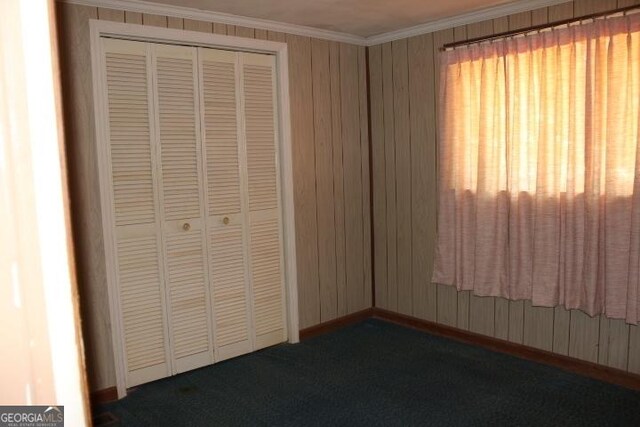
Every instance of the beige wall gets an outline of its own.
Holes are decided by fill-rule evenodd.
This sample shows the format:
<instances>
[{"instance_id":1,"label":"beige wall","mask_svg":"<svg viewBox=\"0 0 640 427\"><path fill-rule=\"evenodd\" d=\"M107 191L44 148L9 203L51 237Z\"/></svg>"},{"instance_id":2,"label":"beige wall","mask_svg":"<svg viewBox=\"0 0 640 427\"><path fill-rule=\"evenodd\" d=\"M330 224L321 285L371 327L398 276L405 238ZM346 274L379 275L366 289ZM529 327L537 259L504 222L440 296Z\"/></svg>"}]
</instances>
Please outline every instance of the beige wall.
<instances>
[{"instance_id":1,"label":"beige wall","mask_svg":"<svg viewBox=\"0 0 640 427\"><path fill-rule=\"evenodd\" d=\"M69 170L79 284L81 289L83 326L91 390L98 390L116 385L110 331L95 141L88 23L91 18L217 33L286 42L289 47L289 65L293 144L297 258L299 297L300 327L306 328L371 306L370 206L366 66L366 48L292 35L212 23L67 4L57 3L59 29Z\"/></svg>"},{"instance_id":2,"label":"beige wall","mask_svg":"<svg viewBox=\"0 0 640 427\"><path fill-rule=\"evenodd\" d=\"M579 0L559 5L374 46L369 51L372 157L375 303L378 307L478 333L640 374L640 327L627 325L621 320L611 320L601 317L591 318L580 311L534 307L527 301L509 301L499 298L474 296L467 291L457 292L454 287L430 283L434 247L436 219L436 109L438 48L443 44L585 15L640 3L640 0Z\"/></svg>"}]
</instances>

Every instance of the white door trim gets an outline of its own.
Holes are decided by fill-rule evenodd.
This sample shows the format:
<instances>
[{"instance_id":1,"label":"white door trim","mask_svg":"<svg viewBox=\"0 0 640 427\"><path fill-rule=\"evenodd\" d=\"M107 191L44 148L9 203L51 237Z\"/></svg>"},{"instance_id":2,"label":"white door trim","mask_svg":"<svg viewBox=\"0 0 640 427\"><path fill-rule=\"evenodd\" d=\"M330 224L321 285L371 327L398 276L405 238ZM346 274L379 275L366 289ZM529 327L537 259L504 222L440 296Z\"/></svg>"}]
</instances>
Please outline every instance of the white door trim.
<instances>
[{"instance_id":1,"label":"white door trim","mask_svg":"<svg viewBox=\"0 0 640 427\"><path fill-rule=\"evenodd\" d=\"M288 342L299 343L298 298L297 281L292 152L290 118L288 63L288 52L286 43L198 32L95 20L90 20L90 36L96 136L100 182L100 191L102 222L105 251L109 307L118 396L120 398L126 396L124 352L122 337L122 327L119 314L120 310L115 277L115 252L114 219L111 209L112 203L108 183L109 178L108 155L106 151L108 137L105 119L106 91L99 71L103 66L103 56L100 41L100 37L106 37L149 42L197 46L274 55L276 59L277 77L279 133L279 151L280 177L282 185L281 202L283 230Z\"/></svg>"}]
</instances>

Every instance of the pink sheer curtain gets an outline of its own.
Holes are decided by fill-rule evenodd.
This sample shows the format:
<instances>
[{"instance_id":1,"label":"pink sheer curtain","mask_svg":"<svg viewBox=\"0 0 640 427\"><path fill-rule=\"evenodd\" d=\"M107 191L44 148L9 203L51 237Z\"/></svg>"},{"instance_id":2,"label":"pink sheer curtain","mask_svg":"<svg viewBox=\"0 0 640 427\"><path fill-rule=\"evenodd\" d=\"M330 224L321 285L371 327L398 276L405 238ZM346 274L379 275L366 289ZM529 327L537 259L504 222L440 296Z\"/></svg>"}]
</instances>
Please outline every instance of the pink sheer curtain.
<instances>
[{"instance_id":1,"label":"pink sheer curtain","mask_svg":"<svg viewBox=\"0 0 640 427\"><path fill-rule=\"evenodd\" d=\"M460 290L471 290L478 295L532 300L533 305L574 307L593 315L601 313L637 324L640 312L640 13L505 39L470 45L443 52L441 58L438 233L433 282L454 285Z\"/></svg>"}]
</instances>

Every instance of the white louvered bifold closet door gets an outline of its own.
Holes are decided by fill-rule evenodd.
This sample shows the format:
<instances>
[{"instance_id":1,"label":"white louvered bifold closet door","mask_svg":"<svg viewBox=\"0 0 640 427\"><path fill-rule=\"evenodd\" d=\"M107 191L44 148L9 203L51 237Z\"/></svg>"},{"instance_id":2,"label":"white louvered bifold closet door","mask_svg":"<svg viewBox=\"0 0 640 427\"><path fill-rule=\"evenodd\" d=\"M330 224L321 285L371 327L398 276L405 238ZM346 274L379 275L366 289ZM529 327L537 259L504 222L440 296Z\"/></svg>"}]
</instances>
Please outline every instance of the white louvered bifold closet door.
<instances>
[{"instance_id":1,"label":"white louvered bifold closet door","mask_svg":"<svg viewBox=\"0 0 640 427\"><path fill-rule=\"evenodd\" d=\"M161 212L164 242L166 295L168 316L168 327L175 374L213 363L213 347L210 320L209 281L208 275L203 186L201 163L201 147L197 69L197 48L154 44L152 50L155 89L157 138L159 142L159 172Z\"/></svg>"},{"instance_id":2,"label":"white louvered bifold closet door","mask_svg":"<svg viewBox=\"0 0 640 427\"><path fill-rule=\"evenodd\" d=\"M202 90L203 152L206 181L208 242L211 291L213 310L213 322L215 333L215 359L219 361L252 351L247 251L247 241L241 176L240 169L242 154L240 150L241 123L239 91L238 54L234 52L200 48L200 82Z\"/></svg>"},{"instance_id":3,"label":"white louvered bifold closet door","mask_svg":"<svg viewBox=\"0 0 640 427\"><path fill-rule=\"evenodd\" d=\"M185 46L102 38L103 64L99 82L104 90L105 129L98 126L101 135L109 135L105 145L99 146L101 194L104 210L105 244L113 303L112 317L123 334L114 341L124 356L126 388L221 361L287 340L280 187L275 56Z\"/></svg>"},{"instance_id":4,"label":"white louvered bifold closet door","mask_svg":"<svg viewBox=\"0 0 640 427\"><path fill-rule=\"evenodd\" d=\"M156 153L153 141L153 101L151 89L151 58L149 46L143 43L110 39L101 39L104 56L103 82L107 96L105 109L107 114L108 139L102 159L103 173L107 172L110 176L103 180L102 185L108 187L103 193L108 195L113 222L115 278L122 335L120 339L124 354L127 388L170 375L168 338L166 334L161 229L158 211L159 202L154 183Z\"/></svg>"},{"instance_id":5,"label":"white louvered bifold closet door","mask_svg":"<svg viewBox=\"0 0 640 427\"><path fill-rule=\"evenodd\" d=\"M247 185L247 195L249 234L249 249L254 349L259 349L285 341L287 336L285 314L284 272L278 157L277 113L275 56L239 52L241 86L242 114L244 121L244 138L246 158L245 170Z\"/></svg>"}]
</instances>

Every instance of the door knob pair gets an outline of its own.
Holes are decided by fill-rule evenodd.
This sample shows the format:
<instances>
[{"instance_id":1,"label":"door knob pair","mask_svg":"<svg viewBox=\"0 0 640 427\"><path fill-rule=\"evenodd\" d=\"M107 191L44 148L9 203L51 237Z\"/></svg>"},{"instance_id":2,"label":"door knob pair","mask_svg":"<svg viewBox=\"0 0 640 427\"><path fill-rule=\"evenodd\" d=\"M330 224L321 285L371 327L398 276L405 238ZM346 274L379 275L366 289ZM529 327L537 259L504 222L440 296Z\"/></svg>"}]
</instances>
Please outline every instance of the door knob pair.
<instances>
[{"instance_id":1,"label":"door knob pair","mask_svg":"<svg viewBox=\"0 0 640 427\"><path fill-rule=\"evenodd\" d=\"M182 227L184 231L189 231L191 227L189 223L184 223ZM229 224L229 220L230 221L228 217L224 217L222 221L225 225Z\"/></svg>"}]
</instances>

